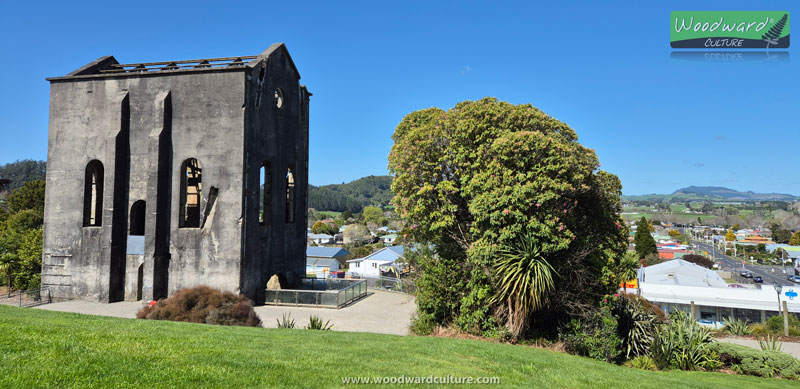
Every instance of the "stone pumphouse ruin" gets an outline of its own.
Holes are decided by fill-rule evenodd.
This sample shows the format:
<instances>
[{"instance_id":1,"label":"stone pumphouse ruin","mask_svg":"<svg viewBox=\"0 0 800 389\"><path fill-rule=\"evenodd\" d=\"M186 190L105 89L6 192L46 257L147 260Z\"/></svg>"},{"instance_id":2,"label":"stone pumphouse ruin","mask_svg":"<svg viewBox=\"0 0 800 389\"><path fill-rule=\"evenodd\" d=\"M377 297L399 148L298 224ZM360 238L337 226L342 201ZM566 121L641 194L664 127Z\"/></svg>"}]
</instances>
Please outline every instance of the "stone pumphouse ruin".
<instances>
[{"instance_id":1,"label":"stone pumphouse ruin","mask_svg":"<svg viewBox=\"0 0 800 389\"><path fill-rule=\"evenodd\" d=\"M243 294L258 303L263 303L268 278L275 276L287 284L304 275L307 220L308 136L309 91L299 83L300 76L284 44L274 44L258 56L130 64L120 64L111 56L101 58L65 76L48 78L51 84L48 159L43 252L42 283L56 299L82 298L104 302L162 299L183 288L204 285Z\"/></svg>"}]
</instances>

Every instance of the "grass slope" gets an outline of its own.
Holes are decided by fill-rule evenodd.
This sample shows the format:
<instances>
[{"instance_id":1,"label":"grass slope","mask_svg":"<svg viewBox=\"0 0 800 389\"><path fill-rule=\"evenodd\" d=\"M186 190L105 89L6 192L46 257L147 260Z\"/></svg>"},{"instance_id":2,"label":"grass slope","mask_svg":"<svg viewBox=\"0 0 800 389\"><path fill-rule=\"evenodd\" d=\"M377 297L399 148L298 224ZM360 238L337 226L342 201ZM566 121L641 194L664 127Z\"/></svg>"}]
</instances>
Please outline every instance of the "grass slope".
<instances>
[{"instance_id":1,"label":"grass slope","mask_svg":"<svg viewBox=\"0 0 800 389\"><path fill-rule=\"evenodd\" d=\"M502 387L670 388L747 387L797 387L795 382L698 372L649 372L626 368L560 353L526 347L475 341L426 337L405 337L374 334L211 326L205 325L110 318L0 306L0 387L306 387L313 388L342 386L342 377L353 376L493 376L501 377Z\"/></svg>"}]
</instances>

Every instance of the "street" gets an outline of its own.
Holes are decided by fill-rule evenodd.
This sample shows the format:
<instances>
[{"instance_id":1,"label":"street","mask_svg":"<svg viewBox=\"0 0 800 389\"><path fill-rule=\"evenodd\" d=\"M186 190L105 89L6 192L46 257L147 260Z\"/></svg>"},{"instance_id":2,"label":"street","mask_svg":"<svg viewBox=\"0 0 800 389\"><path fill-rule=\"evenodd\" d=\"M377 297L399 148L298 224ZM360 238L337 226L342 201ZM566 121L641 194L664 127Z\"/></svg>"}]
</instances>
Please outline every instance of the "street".
<instances>
[{"instance_id":1,"label":"street","mask_svg":"<svg viewBox=\"0 0 800 389\"><path fill-rule=\"evenodd\" d=\"M719 252L719 249L714 251L715 258L712 260L721 264L721 270L727 271L731 271L731 277L739 283L752 283L752 279L744 278L740 276L740 272L745 269L751 272L755 275L762 277L764 286L772 287L775 282L785 286L800 286L785 279L788 274L794 274L792 267L788 265L786 267L787 274L783 273L783 268L779 266L774 266L754 265L747 263L743 266L741 260L735 259ZM693 241L697 252L707 251L710 258L712 254L712 248L710 244Z\"/></svg>"}]
</instances>

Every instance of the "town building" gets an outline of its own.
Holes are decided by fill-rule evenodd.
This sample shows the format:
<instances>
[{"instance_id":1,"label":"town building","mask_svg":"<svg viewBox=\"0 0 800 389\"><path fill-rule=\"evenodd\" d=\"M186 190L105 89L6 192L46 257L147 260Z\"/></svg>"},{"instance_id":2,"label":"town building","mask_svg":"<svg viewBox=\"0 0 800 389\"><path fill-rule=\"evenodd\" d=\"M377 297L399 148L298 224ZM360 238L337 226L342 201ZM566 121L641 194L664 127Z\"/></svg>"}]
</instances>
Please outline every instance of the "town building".
<instances>
[{"instance_id":1,"label":"town building","mask_svg":"<svg viewBox=\"0 0 800 389\"><path fill-rule=\"evenodd\" d=\"M779 295L774 287L767 285L751 288L731 288L715 271L681 260L677 259L659 264L642 268L638 272L638 290L628 289L628 293L637 293L649 301L661 307L668 313L674 310L682 310L688 313L694 309L694 315L697 319L718 327L725 318L733 317L751 322L762 322L771 316L778 314L779 302L787 301L787 311L800 317L800 287L783 286Z\"/></svg>"}]
</instances>

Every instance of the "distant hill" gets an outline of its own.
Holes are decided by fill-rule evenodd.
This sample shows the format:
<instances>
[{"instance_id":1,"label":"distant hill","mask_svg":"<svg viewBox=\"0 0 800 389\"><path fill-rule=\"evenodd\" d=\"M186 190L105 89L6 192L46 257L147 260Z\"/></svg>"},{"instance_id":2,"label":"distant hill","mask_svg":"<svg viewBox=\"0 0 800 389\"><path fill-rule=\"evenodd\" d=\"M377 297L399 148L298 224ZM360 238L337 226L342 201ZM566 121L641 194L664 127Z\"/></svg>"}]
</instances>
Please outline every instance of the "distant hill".
<instances>
[{"instance_id":1,"label":"distant hill","mask_svg":"<svg viewBox=\"0 0 800 389\"><path fill-rule=\"evenodd\" d=\"M800 199L799 197L788 194L772 193L758 193L751 191L744 192L724 187L710 186L690 186L676 190L671 194L625 195L621 197L625 200L659 201L675 199L688 200L729 201L794 201Z\"/></svg>"},{"instance_id":2,"label":"distant hill","mask_svg":"<svg viewBox=\"0 0 800 389\"><path fill-rule=\"evenodd\" d=\"M789 194L769 193L756 193L752 191L743 192L724 187L704 186L690 186L676 191L672 195L688 194L686 195L696 195L712 197L720 197L724 199L734 200L755 201L792 201L798 197Z\"/></svg>"},{"instance_id":3,"label":"distant hill","mask_svg":"<svg viewBox=\"0 0 800 389\"><path fill-rule=\"evenodd\" d=\"M19 188L26 182L45 179L45 170L46 164L44 161L24 160L19 160L15 162L0 165L0 193L4 190L13 190Z\"/></svg>"},{"instance_id":4,"label":"distant hill","mask_svg":"<svg viewBox=\"0 0 800 389\"><path fill-rule=\"evenodd\" d=\"M323 211L335 211L342 212L348 210L352 212L359 212L366 206L387 207L393 196L391 190L392 176L367 176L351 182L347 183L318 186L309 185L309 207Z\"/></svg>"}]
</instances>

